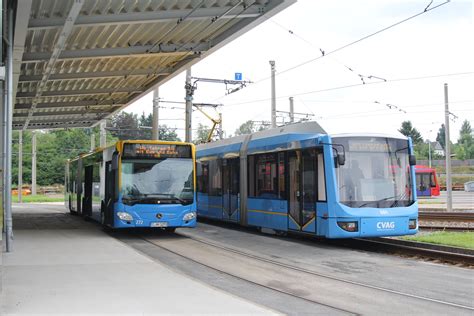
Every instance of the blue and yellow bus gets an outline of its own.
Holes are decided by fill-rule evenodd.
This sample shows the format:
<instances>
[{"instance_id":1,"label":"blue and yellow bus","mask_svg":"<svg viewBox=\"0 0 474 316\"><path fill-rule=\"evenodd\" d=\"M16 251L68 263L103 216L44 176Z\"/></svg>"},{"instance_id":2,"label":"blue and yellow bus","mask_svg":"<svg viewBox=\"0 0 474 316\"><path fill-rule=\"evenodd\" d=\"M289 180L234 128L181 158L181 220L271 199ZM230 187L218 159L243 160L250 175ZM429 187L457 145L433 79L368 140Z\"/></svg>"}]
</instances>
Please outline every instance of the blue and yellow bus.
<instances>
[{"instance_id":1,"label":"blue and yellow bus","mask_svg":"<svg viewBox=\"0 0 474 316\"><path fill-rule=\"evenodd\" d=\"M81 155L67 162L65 176L65 198L66 206L71 213L95 220L110 228L154 227L172 231L179 227L195 227L196 223L195 157L195 146L189 143L141 140L130 140L128 141L119 141L112 146L105 148L99 148L93 152Z\"/></svg>"},{"instance_id":2,"label":"blue and yellow bus","mask_svg":"<svg viewBox=\"0 0 474 316\"><path fill-rule=\"evenodd\" d=\"M239 223L243 225L273 230L278 233L294 232L334 238L389 236L415 234L417 230L418 210L416 195L414 167L416 163L410 139L402 135L352 134L330 136L315 122L305 122L227 139L197 146L198 216Z\"/></svg>"}]
</instances>

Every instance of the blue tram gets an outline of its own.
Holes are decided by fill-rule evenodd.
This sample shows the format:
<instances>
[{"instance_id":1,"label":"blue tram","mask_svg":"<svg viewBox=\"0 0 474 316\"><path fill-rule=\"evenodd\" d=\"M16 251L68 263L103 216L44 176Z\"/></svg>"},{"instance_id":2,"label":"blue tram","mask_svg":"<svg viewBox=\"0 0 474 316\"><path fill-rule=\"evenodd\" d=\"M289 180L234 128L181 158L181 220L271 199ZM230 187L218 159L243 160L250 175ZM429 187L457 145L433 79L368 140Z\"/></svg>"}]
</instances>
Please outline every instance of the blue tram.
<instances>
[{"instance_id":1,"label":"blue tram","mask_svg":"<svg viewBox=\"0 0 474 316\"><path fill-rule=\"evenodd\" d=\"M330 136L315 122L305 122L227 139L197 146L198 216L239 223L243 225L273 230L278 233L296 232L332 238L344 238L407 235L417 233L418 205L416 195L414 167L416 163L410 139L402 136L375 135L338 135Z\"/></svg>"},{"instance_id":2,"label":"blue tram","mask_svg":"<svg viewBox=\"0 0 474 316\"><path fill-rule=\"evenodd\" d=\"M189 143L142 140L130 140L128 141L119 141L112 146L105 148L100 148L93 152L82 155L68 161L66 165L65 182L65 203L71 213L96 220L106 227L115 228L153 227L173 231L178 227L195 227L196 223L195 162L195 146Z\"/></svg>"}]
</instances>

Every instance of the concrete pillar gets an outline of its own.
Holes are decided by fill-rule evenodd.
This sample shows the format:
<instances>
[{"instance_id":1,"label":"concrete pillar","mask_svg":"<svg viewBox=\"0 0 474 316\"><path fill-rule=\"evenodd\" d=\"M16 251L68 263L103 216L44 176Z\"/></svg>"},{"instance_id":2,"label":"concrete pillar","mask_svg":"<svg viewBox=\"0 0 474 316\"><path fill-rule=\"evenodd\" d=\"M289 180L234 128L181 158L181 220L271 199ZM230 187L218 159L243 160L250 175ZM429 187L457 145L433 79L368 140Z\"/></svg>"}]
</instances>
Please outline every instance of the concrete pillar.
<instances>
[{"instance_id":1,"label":"concrete pillar","mask_svg":"<svg viewBox=\"0 0 474 316\"><path fill-rule=\"evenodd\" d=\"M92 128L88 130L90 130L90 145L91 149L89 150L94 151L95 149L95 135L93 130Z\"/></svg>"},{"instance_id":2,"label":"concrete pillar","mask_svg":"<svg viewBox=\"0 0 474 316\"><path fill-rule=\"evenodd\" d=\"M448 85L446 82L444 85L445 107L445 137L446 171L446 180L447 202L447 211L450 212L452 211L452 195L451 160L450 136L449 120L450 111L449 113L448 93Z\"/></svg>"},{"instance_id":3,"label":"concrete pillar","mask_svg":"<svg viewBox=\"0 0 474 316\"><path fill-rule=\"evenodd\" d=\"M191 70L190 68L186 70L186 82L185 86L186 92L185 102L186 100L185 115L185 142L191 142L192 140L192 110L193 92L193 88L191 82Z\"/></svg>"},{"instance_id":4,"label":"concrete pillar","mask_svg":"<svg viewBox=\"0 0 474 316\"><path fill-rule=\"evenodd\" d=\"M153 112L152 133L152 139L155 140L159 140L159 88L156 88L153 92Z\"/></svg>"},{"instance_id":5,"label":"concrete pillar","mask_svg":"<svg viewBox=\"0 0 474 316\"><path fill-rule=\"evenodd\" d=\"M222 113L219 113L219 139L222 140L224 135L223 126L222 117Z\"/></svg>"},{"instance_id":6,"label":"concrete pillar","mask_svg":"<svg viewBox=\"0 0 474 316\"><path fill-rule=\"evenodd\" d=\"M271 126L272 128L276 128L276 96L275 77L276 70L275 65L275 61L270 61L271 69Z\"/></svg>"},{"instance_id":7,"label":"concrete pillar","mask_svg":"<svg viewBox=\"0 0 474 316\"><path fill-rule=\"evenodd\" d=\"M32 195L36 195L37 193L36 177L37 175L36 169L37 165L37 154L36 150L37 146L36 142L37 134L36 132L33 132L32 137L32 176L31 174L32 180L31 179L32 185Z\"/></svg>"},{"instance_id":8,"label":"concrete pillar","mask_svg":"<svg viewBox=\"0 0 474 316\"><path fill-rule=\"evenodd\" d=\"M100 122L100 147L104 148L105 146L106 148L106 121L104 120Z\"/></svg>"},{"instance_id":9,"label":"concrete pillar","mask_svg":"<svg viewBox=\"0 0 474 316\"><path fill-rule=\"evenodd\" d=\"M23 163L23 131L19 130L19 138L18 143L19 141L18 152L18 202L22 204L22 197L23 175L23 171L22 167Z\"/></svg>"},{"instance_id":10,"label":"concrete pillar","mask_svg":"<svg viewBox=\"0 0 474 316\"><path fill-rule=\"evenodd\" d=\"M289 113L290 119L290 123L294 123L294 101L293 97L290 97L289 99L290 105L290 109Z\"/></svg>"}]
</instances>

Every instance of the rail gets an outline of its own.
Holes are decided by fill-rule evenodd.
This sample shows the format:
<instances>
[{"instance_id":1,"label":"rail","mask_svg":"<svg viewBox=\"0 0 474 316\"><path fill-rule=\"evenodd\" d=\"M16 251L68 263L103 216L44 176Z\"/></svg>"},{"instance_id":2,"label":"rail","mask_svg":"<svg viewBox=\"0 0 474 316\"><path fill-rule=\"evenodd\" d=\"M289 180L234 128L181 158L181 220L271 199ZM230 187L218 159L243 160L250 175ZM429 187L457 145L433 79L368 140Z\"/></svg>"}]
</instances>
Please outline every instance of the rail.
<instances>
[{"instance_id":1,"label":"rail","mask_svg":"<svg viewBox=\"0 0 474 316\"><path fill-rule=\"evenodd\" d=\"M474 212L445 212L425 211L419 211L419 219L426 221L433 221L456 222L460 222L464 223L468 222L469 223L474 222Z\"/></svg>"}]
</instances>

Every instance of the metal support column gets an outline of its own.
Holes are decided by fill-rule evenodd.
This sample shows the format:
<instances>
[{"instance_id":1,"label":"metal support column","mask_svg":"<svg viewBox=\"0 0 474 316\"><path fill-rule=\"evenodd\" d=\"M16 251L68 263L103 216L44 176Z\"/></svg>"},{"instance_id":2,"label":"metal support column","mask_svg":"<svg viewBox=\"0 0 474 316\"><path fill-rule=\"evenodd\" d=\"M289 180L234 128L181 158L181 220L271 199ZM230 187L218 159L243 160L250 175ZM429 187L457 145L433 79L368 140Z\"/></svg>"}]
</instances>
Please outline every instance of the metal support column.
<instances>
[{"instance_id":1,"label":"metal support column","mask_svg":"<svg viewBox=\"0 0 474 316\"><path fill-rule=\"evenodd\" d=\"M186 110L185 117L185 141L187 142L191 142L192 140L192 108L193 94L194 90L191 83L191 70L190 68L186 70L186 82L185 87L186 91L186 95L185 99L186 103L185 112Z\"/></svg>"},{"instance_id":2,"label":"metal support column","mask_svg":"<svg viewBox=\"0 0 474 316\"><path fill-rule=\"evenodd\" d=\"M275 65L275 61L270 61L271 69L271 126L272 128L276 128L276 100L275 81L275 74L276 70Z\"/></svg>"},{"instance_id":3,"label":"metal support column","mask_svg":"<svg viewBox=\"0 0 474 316\"><path fill-rule=\"evenodd\" d=\"M5 220L6 246L6 251L9 252L13 251L12 202L11 190L12 176L11 168L12 166L12 132L13 110L13 9L10 1L7 8L8 30L8 43L6 69L6 87L5 92L6 96L5 109L6 122L5 143L5 162L4 166L5 180L4 186L6 195L4 196L5 210L4 208Z\"/></svg>"},{"instance_id":4,"label":"metal support column","mask_svg":"<svg viewBox=\"0 0 474 316\"><path fill-rule=\"evenodd\" d=\"M448 101L448 85L446 82L444 85L445 107L445 144L446 166L446 179L447 201L447 211L450 212L452 211L452 190L451 167L451 156L450 143L449 120L449 114L450 116Z\"/></svg>"},{"instance_id":5,"label":"metal support column","mask_svg":"<svg viewBox=\"0 0 474 316\"><path fill-rule=\"evenodd\" d=\"M292 97L289 98L290 106L289 115L290 119L290 123L294 123L294 98Z\"/></svg>"},{"instance_id":6,"label":"metal support column","mask_svg":"<svg viewBox=\"0 0 474 316\"><path fill-rule=\"evenodd\" d=\"M36 141L37 137L37 133L33 131L32 138L32 176L31 174L32 180L31 179L32 187L32 195L36 195L37 193L36 177L37 173L36 171L37 165L37 145Z\"/></svg>"},{"instance_id":7,"label":"metal support column","mask_svg":"<svg viewBox=\"0 0 474 316\"><path fill-rule=\"evenodd\" d=\"M100 147L104 148L105 146L106 148L106 121L104 120L100 122Z\"/></svg>"},{"instance_id":8,"label":"metal support column","mask_svg":"<svg viewBox=\"0 0 474 316\"><path fill-rule=\"evenodd\" d=\"M159 89L157 86L153 92L153 112L152 133L152 139L155 140L159 140Z\"/></svg>"},{"instance_id":9,"label":"metal support column","mask_svg":"<svg viewBox=\"0 0 474 316\"><path fill-rule=\"evenodd\" d=\"M23 177L23 167L22 169L23 163L23 133L20 129L19 133L19 137L18 156L18 202L22 204L22 197Z\"/></svg>"},{"instance_id":10,"label":"metal support column","mask_svg":"<svg viewBox=\"0 0 474 316\"><path fill-rule=\"evenodd\" d=\"M5 154L6 149L5 148L5 144L4 140L6 132L6 118L4 114L6 95L4 94L5 90L5 81L0 80L0 94L1 98L0 103L0 159L0 201L1 199L0 211L3 219L0 225L2 228L2 232L4 232L4 219L3 215L4 209L4 197L5 195L4 186Z\"/></svg>"}]
</instances>

